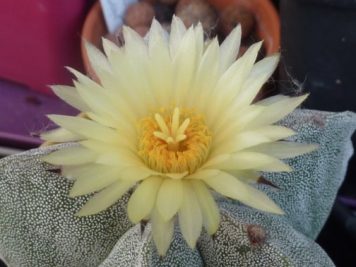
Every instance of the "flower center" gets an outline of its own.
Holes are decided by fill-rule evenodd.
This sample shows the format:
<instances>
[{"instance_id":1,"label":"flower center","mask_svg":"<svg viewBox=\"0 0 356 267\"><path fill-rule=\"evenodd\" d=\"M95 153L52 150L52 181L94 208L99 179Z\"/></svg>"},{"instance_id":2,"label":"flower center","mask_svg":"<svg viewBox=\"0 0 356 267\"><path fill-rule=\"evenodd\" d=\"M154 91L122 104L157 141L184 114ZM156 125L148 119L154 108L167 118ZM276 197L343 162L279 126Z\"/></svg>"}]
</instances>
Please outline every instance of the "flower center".
<instances>
[{"instance_id":1,"label":"flower center","mask_svg":"<svg viewBox=\"0 0 356 267\"><path fill-rule=\"evenodd\" d=\"M190 173L195 172L207 158L209 152L212 136L202 116L190 110L181 110L178 108L174 108L173 112L170 110L162 109L160 113L155 113L154 116L149 116L142 119L139 124L138 153L144 161L150 168L163 173L180 173L188 171Z\"/></svg>"}]
</instances>

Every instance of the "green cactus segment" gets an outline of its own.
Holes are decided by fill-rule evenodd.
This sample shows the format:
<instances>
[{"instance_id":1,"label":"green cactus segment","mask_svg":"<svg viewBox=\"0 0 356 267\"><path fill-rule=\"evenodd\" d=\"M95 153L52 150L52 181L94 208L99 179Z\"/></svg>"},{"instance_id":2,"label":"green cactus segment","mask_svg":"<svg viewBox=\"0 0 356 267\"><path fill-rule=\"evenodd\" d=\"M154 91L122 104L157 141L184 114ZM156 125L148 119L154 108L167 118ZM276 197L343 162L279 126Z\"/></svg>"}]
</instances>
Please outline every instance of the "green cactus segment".
<instances>
[{"instance_id":1,"label":"green cactus segment","mask_svg":"<svg viewBox=\"0 0 356 267\"><path fill-rule=\"evenodd\" d=\"M297 110L280 123L286 125L299 133L289 140L302 143L315 143L319 145L318 150L308 154L287 160L286 162L293 167L294 172L288 173L270 173L263 175L281 189L279 190L266 186L260 184L259 188L266 192L269 196L277 202L285 212L293 227L310 238L315 239L321 230L329 214L339 188L345 176L347 169L347 163L353 152L351 137L356 128L356 114L351 112L336 113L304 110Z\"/></svg>"},{"instance_id":2,"label":"green cactus segment","mask_svg":"<svg viewBox=\"0 0 356 267\"><path fill-rule=\"evenodd\" d=\"M210 267L223 266L240 266L245 267L258 266L262 267L267 266L285 267L290 266L321 266L325 267L334 266L332 262L325 253L316 243L294 229L285 217L278 217L260 212L236 205L233 201L224 201L220 203L222 210L222 219L218 232L212 237L204 232L198 242L197 251L190 250L177 228L175 232L175 238L166 256L162 258L158 257L151 239L151 228L149 223L143 232L139 225L130 229L117 243L106 260L99 267L132 266L140 266L144 267L153 266L162 267L175 266L179 267L192 266L206 266ZM252 243L248 229L252 223L266 234L261 242Z\"/></svg>"},{"instance_id":3,"label":"green cactus segment","mask_svg":"<svg viewBox=\"0 0 356 267\"><path fill-rule=\"evenodd\" d=\"M174 238L166 256L162 257L159 257L152 240L151 225L147 224L143 231L140 225L137 225L131 228L117 243L111 252L109 256L99 267L133 266L139 266L143 267L154 266L169 267L173 266L190 267L195 267L204 266L201 256L198 250L193 250L188 247L183 238L177 226L175 229Z\"/></svg>"},{"instance_id":4,"label":"green cactus segment","mask_svg":"<svg viewBox=\"0 0 356 267\"><path fill-rule=\"evenodd\" d=\"M89 197L82 197L74 199L68 197L68 192L72 184L54 172L45 171L50 167L40 161L40 157L58 147L44 148L29 151L21 154L8 157L0 161L0 254L7 264L12 267L23 266L42 266L64 266L68 267L97 266L105 259L117 241L132 225L128 220L126 213L127 195L117 205L103 213L94 216L79 218L74 215L86 201Z\"/></svg>"},{"instance_id":5,"label":"green cactus segment","mask_svg":"<svg viewBox=\"0 0 356 267\"><path fill-rule=\"evenodd\" d=\"M287 216L278 216L258 211L244 206L237 202L216 196L222 212L222 220L218 231L213 238L203 233L197 244L197 250L190 250L182 238L177 226L174 239L165 258L159 258L151 238L150 224L142 231L140 225L134 226L128 221L126 208L128 196L126 195L112 207L105 211L93 216L79 218L74 215L90 196L69 198L68 193L72 183L54 171L47 171L53 167L40 161L41 156L66 145L61 145L33 150L0 160L0 256L12 267L28 267L39 266L43 267L64 266L68 267L97 266L105 267L118 266L289 266L334 266L329 258L313 240L321 229L329 213L339 187L344 177L348 160L352 153L350 137L356 126L356 115L350 112L340 113L331 113L311 111L296 111L281 123L300 132L292 140L309 143L319 143L321 148L317 151L288 161L296 171L292 173L264 174L267 179L272 181L279 189L264 185L256 185L280 205ZM257 225L257 240L251 241L248 225Z\"/></svg>"}]
</instances>

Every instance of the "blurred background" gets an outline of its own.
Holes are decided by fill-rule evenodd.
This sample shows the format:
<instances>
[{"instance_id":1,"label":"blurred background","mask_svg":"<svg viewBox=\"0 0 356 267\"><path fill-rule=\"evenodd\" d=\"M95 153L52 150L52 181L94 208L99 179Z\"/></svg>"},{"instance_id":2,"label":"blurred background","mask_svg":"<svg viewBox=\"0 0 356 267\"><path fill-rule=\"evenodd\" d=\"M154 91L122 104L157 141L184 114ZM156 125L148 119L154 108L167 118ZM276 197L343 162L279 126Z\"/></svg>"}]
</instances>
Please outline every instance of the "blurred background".
<instances>
[{"instance_id":1,"label":"blurred background","mask_svg":"<svg viewBox=\"0 0 356 267\"><path fill-rule=\"evenodd\" d=\"M312 93L304 105L305 108L333 111L356 110L356 0L153 0L63 0L59 1L41 0L26 1L0 0L0 157L37 147L41 144L38 134L54 127L46 118L45 114L77 114L75 110L56 98L47 85L60 84L71 84L71 76L64 66L70 66L90 75L95 80L95 74L89 65L86 53L82 48L84 38L100 48L101 37L106 37L119 45L123 42L121 25L125 24L135 29L140 35L145 36L153 17L159 20L167 31L173 14L179 16L187 26L201 21L207 37L217 36L221 41L238 23L242 25L243 36L240 57L251 43L263 39L265 43L260 57L278 52L282 55L280 65L273 78L264 88L259 98L279 93L290 95L296 95L306 92ZM330 216L317 241L326 251L337 266L356 266L356 163L355 155L350 161L347 176L340 190ZM352 141L356 143L355 134Z\"/></svg>"}]
</instances>

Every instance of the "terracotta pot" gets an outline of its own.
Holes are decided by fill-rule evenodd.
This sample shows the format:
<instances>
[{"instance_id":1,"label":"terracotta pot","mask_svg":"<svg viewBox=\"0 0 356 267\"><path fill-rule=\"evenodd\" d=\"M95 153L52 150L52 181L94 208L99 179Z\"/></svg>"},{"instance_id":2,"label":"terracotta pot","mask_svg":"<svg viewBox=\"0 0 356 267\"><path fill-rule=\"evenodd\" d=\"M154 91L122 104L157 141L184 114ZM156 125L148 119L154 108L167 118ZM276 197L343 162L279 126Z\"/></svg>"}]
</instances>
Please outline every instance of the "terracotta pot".
<instances>
[{"instance_id":1,"label":"terracotta pot","mask_svg":"<svg viewBox=\"0 0 356 267\"><path fill-rule=\"evenodd\" d=\"M260 39L264 41L264 47L267 55L275 53L279 51L280 43L280 24L278 14L270 0L208 0L211 5L218 11L222 10L225 7L232 4L242 5L243 6L254 14L256 21L257 34ZM91 67L84 46L84 40L86 40L98 47L101 48L101 38L107 33L107 29L104 20L100 4L98 0L93 6L89 12L85 20L82 32L82 40L81 49L84 66L88 74L95 80L97 80L95 73Z\"/></svg>"}]
</instances>

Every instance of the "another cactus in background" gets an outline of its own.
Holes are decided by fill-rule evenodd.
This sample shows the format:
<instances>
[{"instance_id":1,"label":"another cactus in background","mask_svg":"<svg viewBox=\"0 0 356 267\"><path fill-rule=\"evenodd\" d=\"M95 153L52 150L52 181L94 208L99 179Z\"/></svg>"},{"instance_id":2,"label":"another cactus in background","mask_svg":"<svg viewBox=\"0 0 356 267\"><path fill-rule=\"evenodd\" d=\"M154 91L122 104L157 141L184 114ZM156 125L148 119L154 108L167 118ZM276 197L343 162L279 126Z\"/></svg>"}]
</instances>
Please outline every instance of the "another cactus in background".
<instances>
[{"instance_id":1,"label":"another cactus in background","mask_svg":"<svg viewBox=\"0 0 356 267\"><path fill-rule=\"evenodd\" d=\"M304 110L294 112L280 123L298 131L298 135L291 138L292 141L320 144L320 149L311 153L287 161L296 170L292 173L264 174L276 187L260 184L256 187L266 193L286 212L286 216L277 216L246 207L233 200L227 200L216 196L221 210L222 220L218 231L213 238L204 233L198 241L197 248L194 252L186 245L178 230L165 257L159 258L151 239L150 225L131 225L126 214L127 195L111 208L97 215L79 218L74 216L90 195L74 199L68 197L68 191L72 183L62 176L51 166L42 162L39 158L60 146L37 149L3 159L0 164L0 255L11 266L99 266L103 267L122 266L333 266L332 262L314 241L325 222L345 173L348 160L352 153L350 137L356 127L356 115L350 112L340 113L330 113Z\"/></svg>"}]
</instances>

